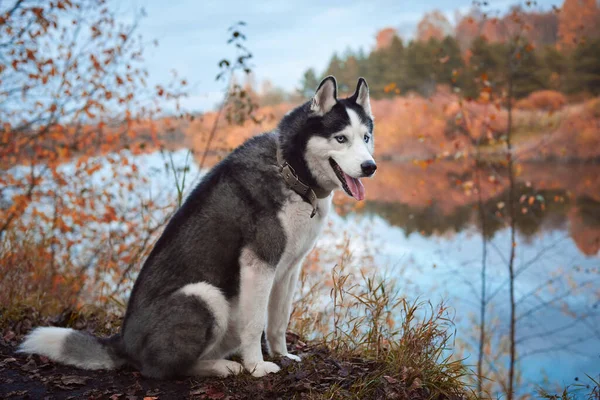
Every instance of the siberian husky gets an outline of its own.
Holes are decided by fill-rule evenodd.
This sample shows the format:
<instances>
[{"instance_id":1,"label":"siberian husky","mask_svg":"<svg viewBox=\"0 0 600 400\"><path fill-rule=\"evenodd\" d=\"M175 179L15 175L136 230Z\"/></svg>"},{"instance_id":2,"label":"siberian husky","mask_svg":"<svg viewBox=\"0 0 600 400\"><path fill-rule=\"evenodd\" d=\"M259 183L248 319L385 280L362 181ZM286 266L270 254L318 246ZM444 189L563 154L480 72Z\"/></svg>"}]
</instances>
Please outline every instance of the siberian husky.
<instances>
[{"instance_id":1,"label":"siberian husky","mask_svg":"<svg viewBox=\"0 0 600 400\"><path fill-rule=\"evenodd\" d=\"M206 376L226 376L248 370L255 378L279 371L279 366L262 358L261 337L264 330L270 354L284 356L299 362L300 357L288 353L285 335L290 316L293 296L303 259L313 247L330 210L333 190L342 189L357 200L363 200L366 192L359 178L372 176L377 168L372 155L374 151L373 119L367 83L360 77L354 95L338 100L336 79L330 75L322 81L312 99L288 113L275 130L249 139L213 168L192 192L170 221L145 262L134 285L120 334L108 338L100 338L71 329L52 327L40 327L31 332L20 346L20 352L43 355L55 361L87 369L112 369L129 363L147 377L164 378L187 375ZM225 358L235 353L241 356L242 364Z\"/></svg>"}]
</instances>

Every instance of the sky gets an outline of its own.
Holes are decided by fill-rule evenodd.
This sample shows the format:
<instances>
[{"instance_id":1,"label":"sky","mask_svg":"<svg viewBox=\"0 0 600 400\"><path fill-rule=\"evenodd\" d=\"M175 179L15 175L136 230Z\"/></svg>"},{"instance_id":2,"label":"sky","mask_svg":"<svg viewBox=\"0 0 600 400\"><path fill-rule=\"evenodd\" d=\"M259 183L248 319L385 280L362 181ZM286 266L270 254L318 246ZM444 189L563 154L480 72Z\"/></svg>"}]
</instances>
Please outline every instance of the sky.
<instances>
[{"instance_id":1,"label":"sky","mask_svg":"<svg viewBox=\"0 0 600 400\"><path fill-rule=\"evenodd\" d=\"M217 1L213 0L131 0L127 2L116 2L122 15L126 18L142 7L146 15L140 22L139 31L146 40L158 39L159 47L148 46L145 55L151 83L167 82L173 69L189 81L189 97L182 102L186 111L205 111L212 108L222 97L223 83L215 82L220 60L233 54L232 48L225 43L229 37L228 27L240 20L247 24L242 31L247 37L246 45L253 54L252 67L258 84L267 79L277 86L289 91L297 88L304 72L311 67L319 73L323 72L334 52L342 53L347 49L363 49L367 54L374 47L376 32L385 27L395 27L403 38L410 39L424 13L437 9L445 13L450 21L454 22L456 12L467 13L472 5L472 0L430 0L414 1L392 0L307 0L303 1L247 0ZM519 2L503 0L490 0L491 10L503 11ZM549 9L553 4L560 5L559 0L539 0L536 8Z\"/></svg>"}]
</instances>

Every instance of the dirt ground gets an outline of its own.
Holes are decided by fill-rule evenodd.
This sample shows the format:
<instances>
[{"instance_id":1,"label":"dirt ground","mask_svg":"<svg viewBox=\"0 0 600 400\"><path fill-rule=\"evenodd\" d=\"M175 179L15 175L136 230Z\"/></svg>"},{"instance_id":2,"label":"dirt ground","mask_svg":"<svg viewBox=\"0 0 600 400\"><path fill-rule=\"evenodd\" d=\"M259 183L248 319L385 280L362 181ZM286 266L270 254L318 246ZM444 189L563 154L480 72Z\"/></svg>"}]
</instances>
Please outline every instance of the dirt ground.
<instances>
[{"instance_id":1,"label":"dirt ground","mask_svg":"<svg viewBox=\"0 0 600 400\"><path fill-rule=\"evenodd\" d=\"M312 347L296 343L289 346L299 347L298 352L304 357L300 364L287 359L274 360L282 367L282 372L257 379L246 373L240 376L225 378L187 378L179 380L159 381L142 377L140 373L130 368L125 368L113 371L86 371L52 362L44 357L23 355L15 353L17 342L0 338L0 399L101 399L124 400L209 399L305 399L322 398L335 384L338 397L355 398L350 388L357 379L366 377L377 368L373 362L357 359L344 361L333 358L328 350L322 346ZM392 384L385 379L378 383L381 387L373 398L400 398L400 387L394 388L394 378L388 377Z\"/></svg>"},{"instance_id":2,"label":"dirt ground","mask_svg":"<svg viewBox=\"0 0 600 400\"><path fill-rule=\"evenodd\" d=\"M374 361L335 354L322 344L306 344L295 334L287 332L288 351L303 357L299 364L286 358L271 359L283 368L279 373L260 378L254 378L248 373L226 378L186 378L162 381L144 378L137 370L127 367L111 371L87 371L55 363L42 356L18 354L16 350L26 333L36 326L67 326L77 329L84 329L99 335L108 335L116 332L121 322L119 317L99 314L86 315L68 310L53 318L41 317L36 310L27 309L14 315L0 308L0 399L95 399L128 400L207 399L372 399L410 399L417 400L431 397L426 388L407 387L399 378L381 374L382 366Z\"/></svg>"},{"instance_id":3,"label":"dirt ground","mask_svg":"<svg viewBox=\"0 0 600 400\"><path fill-rule=\"evenodd\" d=\"M318 398L334 384L350 386L357 377L368 372L369 364L363 363L339 362L332 358L324 348L306 348L304 354L305 360L300 364L284 358L276 362L284 368L280 373L257 379L245 374L241 376L221 379L217 378L188 378L180 380L160 381L143 378L138 371L127 368L114 371L86 371L54 363L43 357L15 354L15 348L4 341L0 341L0 399L109 399L113 400L188 399L257 399Z\"/></svg>"}]
</instances>

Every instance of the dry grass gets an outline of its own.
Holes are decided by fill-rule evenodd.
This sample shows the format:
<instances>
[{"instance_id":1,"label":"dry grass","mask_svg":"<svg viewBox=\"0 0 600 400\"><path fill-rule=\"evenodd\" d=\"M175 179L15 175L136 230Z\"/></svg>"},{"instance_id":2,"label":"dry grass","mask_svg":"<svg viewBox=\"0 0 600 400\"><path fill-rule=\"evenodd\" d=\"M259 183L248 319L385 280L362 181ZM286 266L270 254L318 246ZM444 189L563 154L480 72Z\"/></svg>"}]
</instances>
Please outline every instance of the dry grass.
<instances>
[{"instance_id":1,"label":"dry grass","mask_svg":"<svg viewBox=\"0 0 600 400\"><path fill-rule=\"evenodd\" d=\"M346 239L340 247L339 263L329 272L318 271L320 279L312 281L306 271L312 268L313 263L326 257L318 252L305 264L305 273L301 276L300 295L295 304L291 328L312 339L312 343L324 344L340 360L352 360L358 358L374 362L378 366L368 374L353 382L350 388L332 384L324 398L340 398L350 391L358 398L375 398L383 391L391 398L459 398L473 395L465 382L473 380L473 372L461 361L453 357L454 327L451 310L443 304L434 305L426 301L410 300L403 296L396 281L377 273L377 268L372 266L372 256L366 255L357 258L361 267L356 267L356 259L350 251L350 242ZM381 383L390 382L398 384L393 390Z\"/></svg>"},{"instance_id":2,"label":"dry grass","mask_svg":"<svg viewBox=\"0 0 600 400\"><path fill-rule=\"evenodd\" d=\"M551 393L544 389L540 388L538 392L540 398L552 400L573 400L577 399L596 400L600 400L600 376L595 378L588 375L586 375L584 382L568 386L554 393Z\"/></svg>"}]
</instances>

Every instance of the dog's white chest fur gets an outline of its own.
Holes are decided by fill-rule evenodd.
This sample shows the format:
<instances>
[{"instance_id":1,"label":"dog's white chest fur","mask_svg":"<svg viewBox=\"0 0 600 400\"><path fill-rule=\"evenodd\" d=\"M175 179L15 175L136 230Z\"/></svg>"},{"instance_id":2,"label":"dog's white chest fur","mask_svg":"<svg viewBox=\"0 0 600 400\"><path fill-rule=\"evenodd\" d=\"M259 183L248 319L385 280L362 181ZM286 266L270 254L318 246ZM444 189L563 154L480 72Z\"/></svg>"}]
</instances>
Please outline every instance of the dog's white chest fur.
<instances>
[{"instance_id":1,"label":"dog's white chest fur","mask_svg":"<svg viewBox=\"0 0 600 400\"><path fill-rule=\"evenodd\" d=\"M310 216L313 209L311 205L301 199L299 195L293 194L278 215L286 234L286 242L285 249L278 266L278 270L287 268L295 264L300 262L313 247L322 229L331 206L332 195L324 199L318 200L318 212L312 219Z\"/></svg>"}]
</instances>

